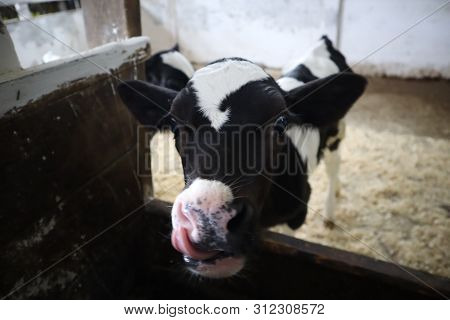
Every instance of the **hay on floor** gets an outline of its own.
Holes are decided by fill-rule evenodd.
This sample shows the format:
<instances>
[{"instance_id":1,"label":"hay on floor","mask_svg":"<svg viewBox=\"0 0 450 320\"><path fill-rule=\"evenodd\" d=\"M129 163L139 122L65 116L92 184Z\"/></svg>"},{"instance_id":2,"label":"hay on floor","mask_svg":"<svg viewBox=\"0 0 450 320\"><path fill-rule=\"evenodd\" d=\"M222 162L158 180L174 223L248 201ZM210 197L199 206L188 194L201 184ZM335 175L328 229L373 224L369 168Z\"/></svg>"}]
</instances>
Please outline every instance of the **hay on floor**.
<instances>
[{"instance_id":1,"label":"hay on floor","mask_svg":"<svg viewBox=\"0 0 450 320\"><path fill-rule=\"evenodd\" d=\"M391 79L372 79L368 91L349 114L346 137L341 148L342 161L340 178L342 183L341 193L336 210L336 223L340 226L332 230L325 228L323 224L324 207L328 180L322 162L310 178L313 191L309 204L310 208L305 225L294 232L284 225L272 229L303 239L370 256L378 259L391 261L414 268L445 276L450 277L450 144L448 126L449 112L447 94L449 86L448 82L413 82ZM152 165L156 197L172 202L184 186L180 161L173 144L173 139L170 133L156 135L152 142Z\"/></svg>"}]
</instances>

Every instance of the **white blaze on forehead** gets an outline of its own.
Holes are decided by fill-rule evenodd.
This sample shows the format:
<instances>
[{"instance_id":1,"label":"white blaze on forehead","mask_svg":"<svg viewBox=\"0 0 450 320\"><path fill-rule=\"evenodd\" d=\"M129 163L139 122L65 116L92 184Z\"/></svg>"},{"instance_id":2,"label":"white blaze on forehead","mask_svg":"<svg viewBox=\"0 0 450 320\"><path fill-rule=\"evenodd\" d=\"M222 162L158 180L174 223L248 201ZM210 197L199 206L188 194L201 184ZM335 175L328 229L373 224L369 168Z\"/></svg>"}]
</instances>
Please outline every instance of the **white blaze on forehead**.
<instances>
[{"instance_id":1,"label":"white blaze on forehead","mask_svg":"<svg viewBox=\"0 0 450 320\"><path fill-rule=\"evenodd\" d=\"M185 74L189 79L193 76L194 72L193 66L191 64L184 55L177 51L170 51L168 52L161 55L161 56L163 63L164 63L174 68L179 70Z\"/></svg>"},{"instance_id":2,"label":"white blaze on forehead","mask_svg":"<svg viewBox=\"0 0 450 320\"><path fill-rule=\"evenodd\" d=\"M291 77L283 77L277 80L278 85L282 88L280 89L282 89L287 92L294 89L299 87L303 85L305 83L303 82Z\"/></svg>"},{"instance_id":3,"label":"white blaze on forehead","mask_svg":"<svg viewBox=\"0 0 450 320\"><path fill-rule=\"evenodd\" d=\"M330 58L330 54L326 46L325 40L321 39L318 44L307 52L302 58L287 65L283 68L282 73L285 74L294 69L300 64L304 64L311 72L315 76L319 78L325 77L340 72L338 67Z\"/></svg>"},{"instance_id":4,"label":"white blaze on forehead","mask_svg":"<svg viewBox=\"0 0 450 320\"><path fill-rule=\"evenodd\" d=\"M316 168L318 159L317 157L320 141L320 136L318 128L307 126L293 126L286 131L286 135L289 137L299 153L302 159L307 165L307 169L308 173L312 173L315 168Z\"/></svg>"},{"instance_id":5,"label":"white blaze on forehead","mask_svg":"<svg viewBox=\"0 0 450 320\"><path fill-rule=\"evenodd\" d=\"M262 68L248 61L232 60L231 59L209 65L195 72L193 78L191 79L193 88L195 89L200 109L203 114L210 120L212 126L218 131L229 118L229 110L221 111L220 106L221 102L230 94L236 91L249 82L261 80L268 78L269 76Z\"/></svg>"}]
</instances>

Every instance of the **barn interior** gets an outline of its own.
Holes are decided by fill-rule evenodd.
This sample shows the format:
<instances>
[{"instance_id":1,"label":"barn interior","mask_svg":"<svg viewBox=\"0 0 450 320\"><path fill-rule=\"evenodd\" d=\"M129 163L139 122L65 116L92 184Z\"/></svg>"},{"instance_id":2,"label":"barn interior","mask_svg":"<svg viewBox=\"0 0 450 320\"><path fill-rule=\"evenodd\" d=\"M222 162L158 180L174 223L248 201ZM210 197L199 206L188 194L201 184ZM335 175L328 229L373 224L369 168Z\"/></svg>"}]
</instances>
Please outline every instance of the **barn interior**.
<instances>
[{"instance_id":1,"label":"barn interior","mask_svg":"<svg viewBox=\"0 0 450 320\"><path fill-rule=\"evenodd\" d=\"M341 228L330 229L325 227L324 205L328 182L323 162L310 179L313 192L309 203L310 208L305 225L293 232L287 225L274 227L273 230L302 239L362 254L448 277L450 273L449 232L449 217L447 201L450 188L448 176L449 154L450 149L448 125L450 118L450 87L448 81L436 80L411 80L379 78L370 78L368 88L363 97L356 103L347 116L346 138L342 145L342 161L341 171L342 193L338 200L337 223ZM153 178L156 196L171 203L184 187L183 173L171 135L158 134L154 138L152 150L161 150L152 154L155 169Z\"/></svg>"},{"instance_id":2,"label":"barn interior","mask_svg":"<svg viewBox=\"0 0 450 320\"><path fill-rule=\"evenodd\" d=\"M0 243L3 253L0 258L0 295L4 298L104 298L108 299L179 298L444 298L450 293L450 72L450 39L444 35L449 28L450 5L442 5L441 1L412 1L408 6L388 1L331 0L322 2L294 1L279 3L269 1L247 2L151 0L4 1L0 2L2 29L0 41L3 60L0 64L0 141L2 148L0 195ZM145 79L144 62L153 54L177 44L196 69L223 56L241 56L262 65L276 80L280 75L280 68L310 47L323 33L328 35L355 71L367 77L368 88L348 114L346 137L342 144L341 190L336 211L336 226L331 229L324 226L324 209L327 179L322 162L310 178L313 191L306 223L294 232L284 225L273 227L266 235L257 255L240 275L225 281L199 279L185 271L180 256L170 246L170 205L184 187L182 167L170 133L150 132L138 125L117 95L116 87L122 80Z\"/></svg>"},{"instance_id":3,"label":"barn interior","mask_svg":"<svg viewBox=\"0 0 450 320\"><path fill-rule=\"evenodd\" d=\"M401 32L401 25L421 15L412 13L424 3L415 1L404 15L399 14L404 5L382 2L375 8L374 4L358 4L353 1L344 2L341 13L333 11L333 2L323 8L305 7L305 3L297 4L301 9L273 18L266 17L263 8L259 14L270 21L260 22L261 28L269 32L270 24L296 20L307 21L308 12L332 12L341 18L333 22L330 17L321 17L310 25L281 26L274 33L286 32L293 36L276 40L276 47L289 46L284 54L255 52L260 39L253 40L239 50L257 61L261 60L275 79L280 77L280 66L292 59L303 44L292 44L292 38L309 38L310 47L324 31L329 35L334 33L342 51L356 71L369 77L369 84L365 93L346 116L348 130L342 148L342 171L343 193L339 200L337 220L343 229L329 230L323 226L327 180L323 162L311 178L313 191L307 223L295 232L286 226L275 227L274 230L303 239L398 263L444 276L450 277L450 227L448 204L450 198L449 171L449 151L450 89L447 75L448 58L439 61L444 43L437 44L438 39L443 40L436 34L418 48L410 43L425 35L432 24L439 25L439 17L434 17L429 26L419 26L393 44L361 62L358 50L362 44L367 44L364 54L370 54L377 45L368 45L365 31L370 29L382 20L383 28L378 35L371 35L370 43ZM161 147L172 143L170 136L157 135L152 149L161 151L153 154L156 170L154 176L156 195L172 202L184 186L181 164L177 162L176 149ZM211 35L223 35L232 22L244 25L246 19L238 17L225 17L215 27L210 20L210 35L198 40L199 46L191 46L187 40L185 53L201 65L216 58L222 48ZM152 33L159 20L170 20L171 12L157 15L150 4L144 8L142 24L162 48L170 47L170 37L158 38L159 33ZM177 21L178 26L194 29L194 24L180 17ZM360 21L355 17L358 12L370 12L372 19ZM215 13L217 8L213 4L200 7L204 10ZM394 22L385 12L390 12L398 18ZM211 40L213 48L197 49L205 46ZM248 15L245 4L241 4L240 9ZM177 35L182 42L186 30ZM283 10L272 4L274 13ZM249 37L253 29L243 31ZM173 183L178 187L166 190ZM233 12L230 8L224 7L225 12ZM203 60L208 53L212 58ZM181 6L179 10L189 10Z\"/></svg>"}]
</instances>

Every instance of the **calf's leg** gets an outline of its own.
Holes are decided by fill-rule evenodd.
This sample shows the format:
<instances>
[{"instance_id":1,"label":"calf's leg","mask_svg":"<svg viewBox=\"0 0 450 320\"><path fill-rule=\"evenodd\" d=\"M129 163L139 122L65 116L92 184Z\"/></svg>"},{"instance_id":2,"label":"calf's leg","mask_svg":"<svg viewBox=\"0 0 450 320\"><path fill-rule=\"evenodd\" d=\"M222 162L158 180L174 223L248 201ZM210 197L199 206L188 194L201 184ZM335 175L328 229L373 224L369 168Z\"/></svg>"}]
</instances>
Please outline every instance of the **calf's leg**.
<instances>
[{"instance_id":1,"label":"calf's leg","mask_svg":"<svg viewBox=\"0 0 450 320\"><path fill-rule=\"evenodd\" d=\"M325 207L325 226L329 228L333 228L335 219L336 196L340 193L340 184L338 174L339 174L340 160L339 149L331 151L327 149L324 154L324 161L329 182L327 195Z\"/></svg>"}]
</instances>

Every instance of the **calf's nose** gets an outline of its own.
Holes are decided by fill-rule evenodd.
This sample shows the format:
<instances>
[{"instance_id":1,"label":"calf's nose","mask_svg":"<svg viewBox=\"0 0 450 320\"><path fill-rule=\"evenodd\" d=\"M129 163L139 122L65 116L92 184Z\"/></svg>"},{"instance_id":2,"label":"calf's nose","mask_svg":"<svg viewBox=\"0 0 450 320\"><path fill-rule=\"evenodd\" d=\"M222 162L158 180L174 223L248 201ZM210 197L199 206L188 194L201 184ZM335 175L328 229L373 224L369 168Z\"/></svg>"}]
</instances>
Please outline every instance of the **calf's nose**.
<instances>
[{"instance_id":1,"label":"calf's nose","mask_svg":"<svg viewBox=\"0 0 450 320\"><path fill-rule=\"evenodd\" d=\"M195 258L206 257L210 255L215 251L223 251L231 253L236 253L249 236L250 232L250 222L253 211L249 203L242 198L234 199L229 187L221 182L201 179L197 179L180 194L175 201L172 211L172 224L173 228L172 237L172 243L177 250L187 255Z\"/></svg>"}]
</instances>

